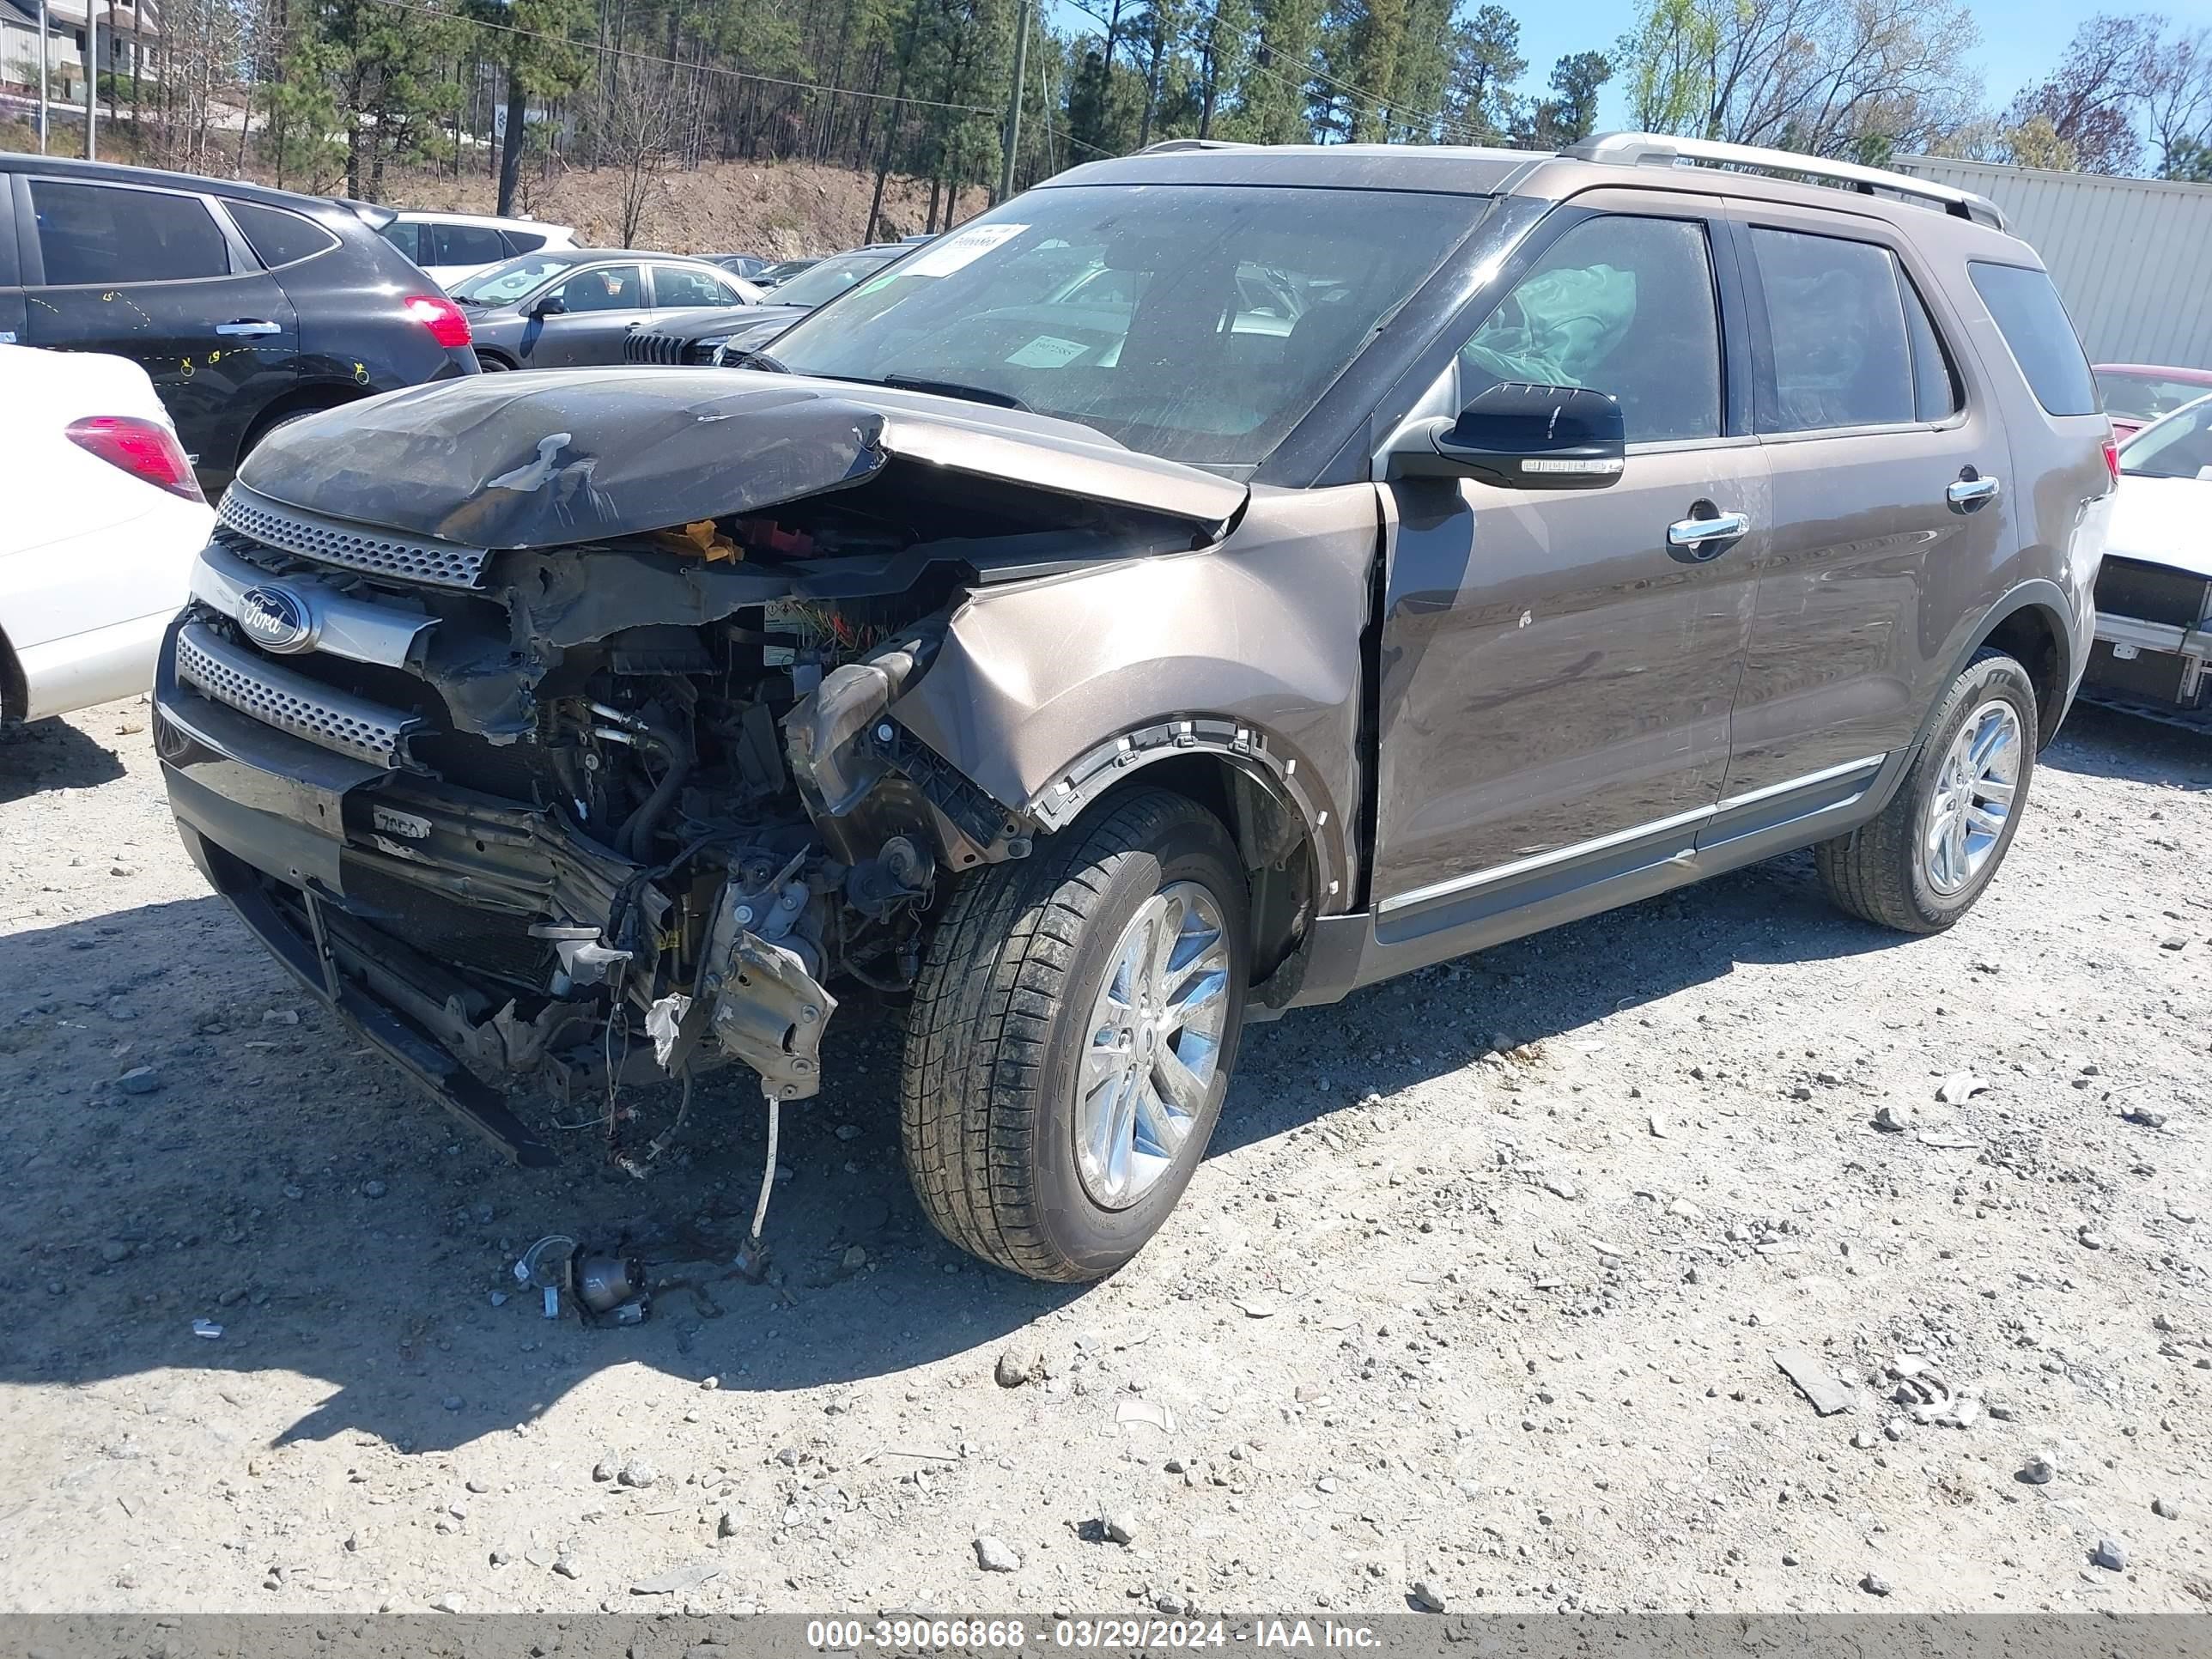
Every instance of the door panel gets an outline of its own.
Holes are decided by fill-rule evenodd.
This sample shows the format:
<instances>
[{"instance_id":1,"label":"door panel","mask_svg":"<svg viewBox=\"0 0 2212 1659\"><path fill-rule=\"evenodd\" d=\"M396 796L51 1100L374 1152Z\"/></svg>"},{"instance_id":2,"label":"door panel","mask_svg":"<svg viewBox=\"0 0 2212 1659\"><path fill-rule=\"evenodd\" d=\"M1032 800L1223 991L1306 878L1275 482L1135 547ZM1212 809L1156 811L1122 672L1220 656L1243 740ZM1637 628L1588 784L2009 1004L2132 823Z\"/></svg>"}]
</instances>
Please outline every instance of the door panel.
<instances>
[{"instance_id":1,"label":"door panel","mask_svg":"<svg viewBox=\"0 0 2212 1659\"><path fill-rule=\"evenodd\" d=\"M26 344L121 354L145 368L204 479L228 477L254 416L298 377L299 338L296 315L282 289L202 198L191 193L34 178L27 182L36 217L43 282L27 289Z\"/></svg>"},{"instance_id":2,"label":"door panel","mask_svg":"<svg viewBox=\"0 0 2212 1659\"><path fill-rule=\"evenodd\" d=\"M1760 205L1741 240L1755 330L1765 331L1757 416L1773 483L1773 532L1760 562L1756 617L1732 727L1731 798L1887 753L1910 743L1926 709L1928 659L1948 650L1948 615L1929 601L1948 565L1990 569L2014 536L2005 435L1972 365L1955 348L1960 334L1930 303L1933 285L1911 279L1911 253L1875 220L1856 221L1849 238L1837 238L1835 216L1796 216ZM1952 485L1995 478L1998 491L1977 501L1952 501Z\"/></svg>"},{"instance_id":3,"label":"door panel","mask_svg":"<svg viewBox=\"0 0 2212 1659\"><path fill-rule=\"evenodd\" d=\"M1536 491L1423 480L1388 485L1394 514L1382 620L1376 873L1371 893L1379 907L1417 920L1421 908L1606 842L1632 860L1644 829L1699 817L1717 801L1727 768L1729 714L1751 624L1756 576L1771 516L1763 452L1749 436L1726 436L1721 307L1715 290L1708 198L1638 196L1636 213L1584 216L1541 252L1468 337L1456 400L1499 379L1589 386L1620 398L1631 446L1621 481L1601 490ZM1748 526L1732 539L1670 544L1670 525L1735 512Z\"/></svg>"}]
</instances>

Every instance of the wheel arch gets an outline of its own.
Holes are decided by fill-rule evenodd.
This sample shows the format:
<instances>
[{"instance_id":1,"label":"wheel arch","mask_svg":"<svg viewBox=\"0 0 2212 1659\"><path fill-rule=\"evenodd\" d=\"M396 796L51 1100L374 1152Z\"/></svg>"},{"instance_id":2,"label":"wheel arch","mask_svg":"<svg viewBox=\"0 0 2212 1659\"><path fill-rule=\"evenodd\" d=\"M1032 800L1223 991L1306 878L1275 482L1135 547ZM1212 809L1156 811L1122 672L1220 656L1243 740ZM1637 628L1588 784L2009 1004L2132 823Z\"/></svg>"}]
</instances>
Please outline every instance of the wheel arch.
<instances>
[{"instance_id":1,"label":"wheel arch","mask_svg":"<svg viewBox=\"0 0 2212 1659\"><path fill-rule=\"evenodd\" d=\"M27 678L3 629L0 629L0 723L23 720L27 716L28 702Z\"/></svg>"},{"instance_id":2,"label":"wheel arch","mask_svg":"<svg viewBox=\"0 0 2212 1659\"><path fill-rule=\"evenodd\" d=\"M1340 890L1342 876L1326 868L1332 842L1323 834L1328 811L1316 806L1298 783L1295 762L1281 758L1254 728L1229 720L1177 717L1116 735L1062 769L1054 787L1028 808L1042 830L1054 834L1105 811L1133 792L1160 788L1188 799L1218 819L1230 836L1249 878L1253 981L1259 982L1291 954L1330 890Z\"/></svg>"},{"instance_id":3,"label":"wheel arch","mask_svg":"<svg viewBox=\"0 0 2212 1659\"><path fill-rule=\"evenodd\" d=\"M2064 711L2074 679L2074 650L2066 594L2054 583L2039 579L2015 586L1986 612L1954 660L1942 685L1948 686L1983 649L1996 648L2014 658L2027 672L2036 693L2039 749L2048 744ZM1916 746L1924 739L1943 702L1940 690L1916 737Z\"/></svg>"},{"instance_id":4,"label":"wheel arch","mask_svg":"<svg viewBox=\"0 0 2212 1659\"><path fill-rule=\"evenodd\" d=\"M277 424L295 416L339 407L370 394L365 391L334 382L316 382L289 388L263 407L248 428L239 453L240 464Z\"/></svg>"}]
</instances>

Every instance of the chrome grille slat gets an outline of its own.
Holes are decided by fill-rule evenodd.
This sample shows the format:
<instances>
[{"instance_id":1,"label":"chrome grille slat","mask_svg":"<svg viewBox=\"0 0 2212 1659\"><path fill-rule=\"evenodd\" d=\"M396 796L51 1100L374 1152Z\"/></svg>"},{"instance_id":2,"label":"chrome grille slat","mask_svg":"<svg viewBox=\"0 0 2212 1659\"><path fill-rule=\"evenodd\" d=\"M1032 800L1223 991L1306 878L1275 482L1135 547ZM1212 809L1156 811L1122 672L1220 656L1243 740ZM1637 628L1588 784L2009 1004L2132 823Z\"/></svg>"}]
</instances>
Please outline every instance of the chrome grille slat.
<instances>
[{"instance_id":1,"label":"chrome grille slat","mask_svg":"<svg viewBox=\"0 0 2212 1659\"><path fill-rule=\"evenodd\" d=\"M354 697L271 665L250 651L232 644L203 623L188 623L177 633L175 665L178 678L212 699L273 727L350 757L386 768L398 765L399 739L416 717Z\"/></svg>"},{"instance_id":2,"label":"chrome grille slat","mask_svg":"<svg viewBox=\"0 0 2212 1659\"><path fill-rule=\"evenodd\" d=\"M308 560L425 584L457 588L477 586L489 551L323 517L274 503L235 483L224 494L217 509L221 523L263 544Z\"/></svg>"}]
</instances>

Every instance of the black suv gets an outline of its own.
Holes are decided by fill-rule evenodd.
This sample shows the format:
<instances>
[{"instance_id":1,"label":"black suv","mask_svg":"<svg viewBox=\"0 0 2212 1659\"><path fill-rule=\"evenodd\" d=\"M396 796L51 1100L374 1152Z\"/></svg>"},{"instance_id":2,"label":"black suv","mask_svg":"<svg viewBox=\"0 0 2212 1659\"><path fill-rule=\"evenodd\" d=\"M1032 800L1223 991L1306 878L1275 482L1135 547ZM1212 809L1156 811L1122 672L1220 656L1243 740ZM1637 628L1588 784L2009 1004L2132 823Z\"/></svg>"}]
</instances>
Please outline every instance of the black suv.
<instances>
[{"instance_id":1,"label":"black suv","mask_svg":"<svg viewBox=\"0 0 2212 1659\"><path fill-rule=\"evenodd\" d=\"M136 361L149 374L210 496L261 436L288 418L380 392L477 371L466 320L426 275L374 233L394 216L384 209L178 173L20 155L0 155L0 342L116 353Z\"/></svg>"}]
</instances>

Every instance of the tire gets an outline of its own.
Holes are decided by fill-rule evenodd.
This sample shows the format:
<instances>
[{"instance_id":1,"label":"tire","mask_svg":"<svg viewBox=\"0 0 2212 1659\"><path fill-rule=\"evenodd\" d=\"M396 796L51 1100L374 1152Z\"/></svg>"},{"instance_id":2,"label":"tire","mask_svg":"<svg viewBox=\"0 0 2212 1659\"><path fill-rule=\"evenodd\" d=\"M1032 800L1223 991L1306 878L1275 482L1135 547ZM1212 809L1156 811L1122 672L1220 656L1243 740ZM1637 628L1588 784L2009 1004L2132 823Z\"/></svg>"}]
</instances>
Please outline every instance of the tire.
<instances>
[{"instance_id":1,"label":"tire","mask_svg":"<svg viewBox=\"0 0 2212 1659\"><path fill-rule=\"evenodd\" d=\"M930 939L908 1022L901 1090L902 1138L908 1171L924 1212L944 1237L982 1260L1035 1279L1067 1283L1099 1279L1123 1266L1158 1231L1187 1185L1209 1141L1235 1062L1249 963L1246 884L1242 866L1224 829L1212 815L1180 795L1148 790L1118 799L1043 844L1036 856L975 873L956 891ZM1102 1160L1097 1137L1079 1152L1077 1135L1117 1093L1078 1100L1079 1081L1134 1075L1150 1053L1152 1078L1165 1077L1164 1050L1201 1066L1210 1041L1212 1073L1202 1091L1185 1089L1196 1110L1180 1116L1154 1086L1150 1119L1133 1103L1135 1134L1122 1157L1118 1136ZM1144 1036L1142 1018L1117 1036L1121 1006L1137 1007L1147 993L1112 1002L1108 994L1144 981L1129 965L1144 955L1142 940L1176 929L1171 949L1194 974L1176 1006L1197 1010L1192 1029L1167 1038ZM1170 1156L1163 1133L1144 1152L1145 1126L1164 1114L1182 1127ZM1195 1028L1212 1017L1217 954L1220 1024L1210 1037ZM1209 902L1220 949L1207 943ZM1129 1188L1110 1191L1118 1168Z\"/></svg>"},{"instance_id":2,"label":"tire","mask_svg":"<svg viewBox=\"0 0 2212 1659\"><path fill-rule=\"evenodd\" d=\"M2039 740L2036 692L2026 671L2015 659L1996 650L1985 650L1953 682L1921 750L1881 815L1850 833L1815 846L1815 868L1831 899L1846 913L1874 923L1917 935L1943 932L1966 914L1993 878L2015 835L2028 798ZM1998 708L2009 709L2015 757L2010 799L1999 830L1965 864L1930 850L1936 820L1958 797L1957 752L1971 724L1982 732L2005 726ZM1990 797L1978 790L1972 802L1982 812L1990 811ZM1986 817L1968 821L1986 826Z\"/></svg>"},{"instance_id":3,"label":"tire","mask_svg":"<svg viewBox=\"0 0 2212 1659\"><path fill-rule=\"evenodd\" d=\"M509 372L512 367L505 361L493 355L480 351L475 354L480 371L485 373Z\"/></svg>"}]
</instances>

